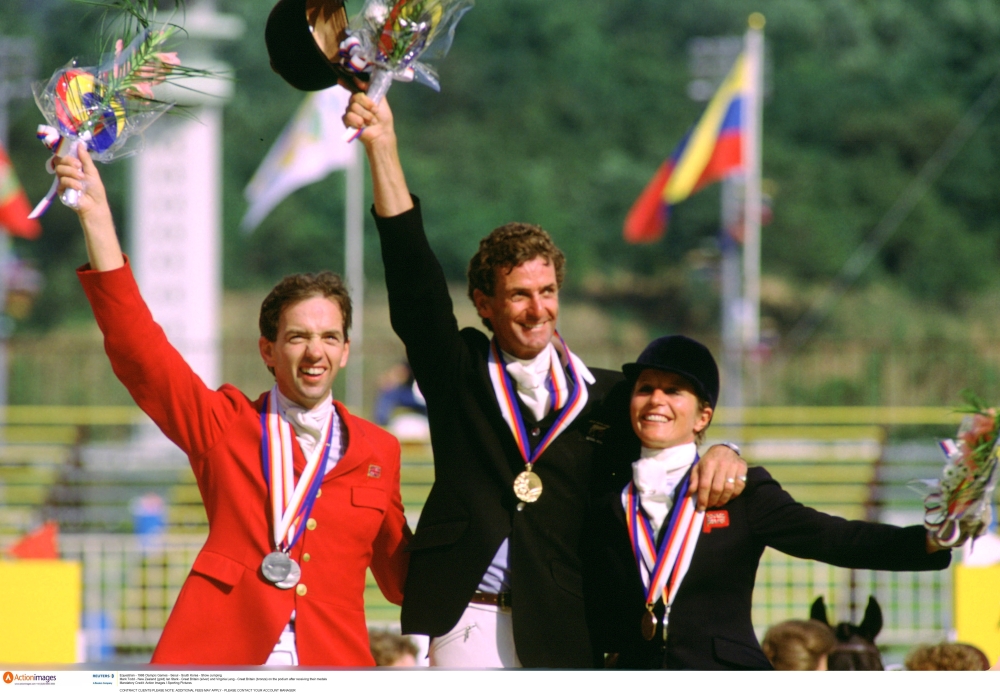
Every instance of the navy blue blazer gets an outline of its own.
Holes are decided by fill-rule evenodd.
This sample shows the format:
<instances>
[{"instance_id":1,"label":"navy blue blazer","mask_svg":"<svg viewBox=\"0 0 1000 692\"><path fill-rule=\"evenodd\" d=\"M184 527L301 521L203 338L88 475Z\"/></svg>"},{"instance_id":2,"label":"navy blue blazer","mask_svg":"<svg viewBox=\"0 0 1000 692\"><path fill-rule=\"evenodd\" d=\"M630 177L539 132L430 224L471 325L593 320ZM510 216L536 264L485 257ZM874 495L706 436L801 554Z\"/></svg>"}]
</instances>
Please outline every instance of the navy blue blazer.
<instances>
[{"instance_id":1,"label":"navy blue blazer","mask_svg":"<svg viewBox=\"0 0 1000 692\"><path fill-rule=\"evenodd\" d=\"M602 405L610 391L619 392L613 410L627 410L619 400L625 392L622 373L591 368L596 381L588 387L588 405L542 454L534 469L545 486L539 501L524 505L513 493L513 481L525 468L517 444L501 413L487 369L490 337L476 328L459 329L443 272L424 233L418 200L412 210L392 218L375 217L381 241L392 327L404 343L415 378L427 402L436 477L408 550L411 554L401 617L402 632L442 636L453 628L465 610L503 540L509 538L513 634L518 658L525 667L588 668L593 660L583 600L580 548L590 492L591 473L602 434L614 432L601 422ZM551 428L555 411L528 431L534 441Z\"/></svg>"}]
</instances>

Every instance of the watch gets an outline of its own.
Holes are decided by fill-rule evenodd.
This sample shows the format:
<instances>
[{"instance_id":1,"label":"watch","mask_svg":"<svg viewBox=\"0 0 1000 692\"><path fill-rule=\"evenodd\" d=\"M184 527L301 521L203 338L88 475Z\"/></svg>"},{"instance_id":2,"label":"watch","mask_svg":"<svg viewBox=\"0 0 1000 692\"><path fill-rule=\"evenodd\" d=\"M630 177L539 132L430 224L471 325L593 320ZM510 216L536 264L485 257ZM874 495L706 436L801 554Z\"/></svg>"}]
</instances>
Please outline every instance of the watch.
<instances>
[{"instance_id":1,"label":"watch","mask_svg":"<svg viewBox=\"0 0 1000 692\"><path fill-rule=\"evenodd\" d=\"M724 446L730 449L738 456L742 458L740 447L736 444L732 442L724 441L714 443L715 445Z\"/></svg>"}]
</instances>

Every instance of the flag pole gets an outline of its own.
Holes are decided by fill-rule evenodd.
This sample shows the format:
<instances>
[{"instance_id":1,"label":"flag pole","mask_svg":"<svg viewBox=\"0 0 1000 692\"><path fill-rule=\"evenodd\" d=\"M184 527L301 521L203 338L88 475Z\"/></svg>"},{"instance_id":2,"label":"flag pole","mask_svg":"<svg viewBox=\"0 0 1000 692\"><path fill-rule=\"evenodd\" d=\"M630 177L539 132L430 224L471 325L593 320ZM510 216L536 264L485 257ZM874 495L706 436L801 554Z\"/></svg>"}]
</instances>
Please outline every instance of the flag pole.
<instances>
[{"instance_id":1,"label":"flag pole","mask_svg":"<svg viewBox=\"0 0 1000 692\"><path fill-rule=\"evenodd\" d=\"M364 354L363 343L364 307L364 259L363 238L364 216L364 174L365 158L359 151L360 145L356 142L350 145L353 149L353 157L345 172L346 185L345 204L345 275L352 301L352 326L350 334L351 350L349 366L345 372L346 378L345 402L354 415L363 416L364 399L363 394Z\"/></svg>"},{"instance_id":2,"label":"flag pole","mask_svg":"<svg viewBox=\"0 0 1000 692\"><path fill-rule=\"evenodd\" d=\"M745 312L743 322L743 342L744 356L758 346L760 334L760 273L761 187L761 139L762 127L764 27L765 19L761 13L752 13L748 20L749 28L745 36L747 80L748 87L744 107L744 120L746 127L744 142L745 183L744 208L744 254L743 259Z\"/></svg>"}]
</instances>

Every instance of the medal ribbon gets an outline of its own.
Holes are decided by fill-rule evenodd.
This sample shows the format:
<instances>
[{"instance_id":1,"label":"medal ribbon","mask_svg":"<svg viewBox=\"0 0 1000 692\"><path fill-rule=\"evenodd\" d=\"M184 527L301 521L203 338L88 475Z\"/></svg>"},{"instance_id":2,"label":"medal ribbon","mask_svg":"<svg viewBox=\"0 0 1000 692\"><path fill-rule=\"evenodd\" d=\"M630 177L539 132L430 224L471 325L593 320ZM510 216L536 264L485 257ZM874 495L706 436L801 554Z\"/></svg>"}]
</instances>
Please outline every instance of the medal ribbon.
<instances>
[{"instance_id":1,"label":"medal ribbon","mask_svg":"<svg viewBox=\"0 0 1000 692\"><path fill-rule=\"evenodd\" d=\"M294 477L293 444L294 434L290 424L282 418L278 410L278 399L274 389L265 396L261 411L262 441L262 466L265 482L268 486L271 506L274 544L276 549L288 552L304 531L306 521L311 511L324 475L320 468L325 468L332 442L335 414L331 414L324 441L307 460L307 464L296 484Z\"/></svg>"},{"instance_id":2,"label":"medal ribbon","mask_svg":"<svg viewBox=\"0 0 1000 692\"><path fill-rule=\"evenodd\" d=\"M664 539L657 551L655 533L647 516L641 509L639 495L635 488L634 482L630 482L627 491L626 522L630 540L644 586L646 603L651 606L657 602L661 595L667 607L671 604L687 571L701 532L705 515L701 512L696 512L696 499L687 497L690 480L690 470L682 482L676 494L676 501L671 509Z\"/></svg>"},{"instance_id":3,"label":"medal ribbon","mask_svg":"<svg viewBox=\"0 0 1000 692\"><path fill-rule=\"evenodd\" d=\"M562 338L557 335L565 351L572 383L568 382L559 357L551 345L550 374L548 386L552 397L553 409L561 411L549 431L532 451L526 428L517 399L516 387L505 367L504 361L495 337L491 342L488 364L489 372L503 417L508 424L526 464L533 464L557 436L567 428L587 404L588 392L578 359L569 350Z\"/></svg>"}]
</instances>

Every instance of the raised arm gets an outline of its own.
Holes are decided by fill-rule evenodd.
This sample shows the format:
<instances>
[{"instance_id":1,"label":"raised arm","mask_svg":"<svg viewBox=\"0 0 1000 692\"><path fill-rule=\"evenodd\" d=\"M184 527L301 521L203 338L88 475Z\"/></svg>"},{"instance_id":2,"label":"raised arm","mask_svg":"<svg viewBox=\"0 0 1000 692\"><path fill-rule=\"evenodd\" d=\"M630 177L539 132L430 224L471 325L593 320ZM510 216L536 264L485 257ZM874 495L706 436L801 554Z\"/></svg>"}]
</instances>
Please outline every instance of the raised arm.
<instances>
[{"instance_id":1,"label":"raised arm","mask_svg":"<svg viewBox=\"0 0 1000 692\"><path fill-rule=\"evenodd\" d=\"M377 106L364 92L352 95L348 109L343 119L346 126L362 130L360 140L365 147L369 161L373 183L374 208L377 214L385 218L396 216L412 209L413 205L399 157L391 110L385 98Z\"/></svg>"},{"instance_id":2,"label":"raised arm","mask_svg":"<svg viewBox=\"0 0 1000 692\"><path fill-rule=\"evenodd\" d=\"M86 246L91 268L97 271L107 271L120 268L124 265L124 259L106 197L105 189L96 167L84 144L80 143L78 147L78 157L54 157L55 171L59 178L59 196L67 189L80 191L77 213L83 229Z\"/></svg>"},{"instance_id":3,"label":"raised arm","mask_svg":"<svg viewBox=\"0 0 1000 692\"><path fill-rule=\"evenodd\" d=\"M436 395L437 384L445 377L455 374L464 351L445 276L424 232L419 206L409 192L398 153L391 110L384 99L377 107L365 94L354 94L344 118L344 124L364 129L360 136L369 158L374 192L374 207L381 245L392 327L404 343L411 366L424 395L430 399Z\"/></svg>"},{"instance_id":4,"label":"raised arm","mask_svg":"<svg viewBox=\"0 0 1000 692\"><path fill-rule=\"evenodd\" d=\"M193 458L211 447L234 418L237 407L246 404L244 397L231 387L219 392L208 389L168 341L162 329L155 322L139 292L121 249L101 178L88 152L81 145L78 159L70 157L57 158L53 163L60 182L59 193L70 188L81 192L77 212L83 229L90 267L81 269L78 274L104 337L105 346L115 374L128 390L137 404L175 444Z\"/></svg>"}]
</instances>

